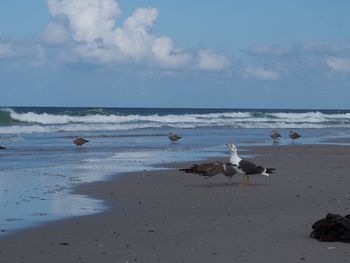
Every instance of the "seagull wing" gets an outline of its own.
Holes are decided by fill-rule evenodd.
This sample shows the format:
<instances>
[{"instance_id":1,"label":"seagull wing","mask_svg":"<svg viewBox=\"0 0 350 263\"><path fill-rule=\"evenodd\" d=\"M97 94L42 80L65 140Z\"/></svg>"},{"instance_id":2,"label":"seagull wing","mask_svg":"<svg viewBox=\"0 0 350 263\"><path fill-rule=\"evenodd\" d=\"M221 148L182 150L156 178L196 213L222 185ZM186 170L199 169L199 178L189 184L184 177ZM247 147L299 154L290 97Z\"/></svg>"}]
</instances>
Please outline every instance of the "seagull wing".
<instances>
[{"instance_id":1,"label":"seagull wing","mask_svg":"<svg viewBox=\"0 0 350 263\"><path fill-rule=\"evenodd\" d=\"M181 169L179 170L187 173L193 173L206 176L212 176L222 173L223 167L222 169L222 164L219 162L213 162L211 163L194 164L189 168L183 169Z\"/></svg>"},{"instance_id":2,"label":"seagull wing","mask_svg":"<svg viewBox=\"0 0 350 263\"><path fill-rule=\"evenodd\" d=\"M251 162L246 160L241 160L238 165L238 169L240 169L244 171L247 175L258 174L263 173L265 169L261 166L258 166Z\"/></svg>"},{"instance_id":3,"label":"seagull wing","mask_svg":"<svg viewBox=\"0 0 350 263\"><path fill-rule=\"evenodd\" d=\"M225 166L226 169L223 169L222 173L226 176L230 177L234 176L237 172L234 168L234 165L230 163L226 163Z\"/></svg>"}]
</instances>

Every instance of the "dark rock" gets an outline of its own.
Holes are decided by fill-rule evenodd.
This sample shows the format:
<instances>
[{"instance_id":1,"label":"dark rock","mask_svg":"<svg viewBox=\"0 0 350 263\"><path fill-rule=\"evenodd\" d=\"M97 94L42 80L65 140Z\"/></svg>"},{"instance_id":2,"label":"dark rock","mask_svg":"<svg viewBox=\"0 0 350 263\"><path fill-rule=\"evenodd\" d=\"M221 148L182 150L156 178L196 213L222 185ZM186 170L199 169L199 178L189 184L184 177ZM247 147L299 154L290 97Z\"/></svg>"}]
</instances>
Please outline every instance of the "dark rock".
<instances>
[{"instance_id":1,"label":"dark rock","mask_svg":"<svg viewBox=\"0 0 350 263\"><path fill-rule=\"evenodd\" d=\"M322 242L330 242L339 241L343 242L350 243L350 215L343 216L336 214L332 214L328 213L326 217L315 222L312 226L313 231L311 232L310 237L317 239Z\"/></svg>"}]
</instances>

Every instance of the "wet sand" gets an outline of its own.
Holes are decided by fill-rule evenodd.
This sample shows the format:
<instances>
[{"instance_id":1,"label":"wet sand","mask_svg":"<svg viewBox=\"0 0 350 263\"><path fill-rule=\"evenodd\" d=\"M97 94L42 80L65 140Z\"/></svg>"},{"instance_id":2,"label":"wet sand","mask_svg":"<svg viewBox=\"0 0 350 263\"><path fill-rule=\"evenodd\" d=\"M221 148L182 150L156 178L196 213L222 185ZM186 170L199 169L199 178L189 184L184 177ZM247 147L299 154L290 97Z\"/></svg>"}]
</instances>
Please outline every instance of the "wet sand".
<instances>
[{"instance_id":1,"label":"wet sand","mask_svg":"<svg viewBox=\"0 0 350 263\"><path fill-rule=\"evenodd\" d=\"M312 223L323 217L329 212L343 214L350 213L350 146L292 145L291 146L249 147L250 151L244 153L256 155L254 162L269 167L276 167L276 173L269 177L253 176L249 188L238 187L243 177L235 175L233 185L227 185L225 177L219 176L213 179L214 186L207 187L205 180L199 176L183 174L174 169L136 173L116 177L109 181L83 185L76 189L76 193L89 195L106 201L110 209L101 214L79 217L47 224L0 239L0 262L117 262L270 262L350 262L349 244L341 243L322 243L309 237ZM171 164L176 168L189 165Z\"/></svg>"}]
</instances>

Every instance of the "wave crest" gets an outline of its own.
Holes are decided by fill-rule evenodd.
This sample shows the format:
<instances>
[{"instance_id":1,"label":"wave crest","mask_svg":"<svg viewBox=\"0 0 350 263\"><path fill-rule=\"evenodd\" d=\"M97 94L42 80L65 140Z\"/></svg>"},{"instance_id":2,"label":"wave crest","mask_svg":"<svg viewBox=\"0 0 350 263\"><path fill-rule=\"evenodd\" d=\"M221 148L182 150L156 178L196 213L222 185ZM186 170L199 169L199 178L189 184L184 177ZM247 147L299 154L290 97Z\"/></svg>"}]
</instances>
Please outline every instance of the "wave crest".
<instances>
[{"instance_id":1,"label":"wave crest","mask_svg":"<svg viewBox=\"0 0 350 263\"><path fill-rule=\"evenodd\" d=\"M350 128L350 113L346 112L342 113L337 112L331 113L327 113L319 111L300 112L248 111L232 111L205 113L191 113L175 114L169 110L170 114L125 114L106 112L102 110L97 111L63 112L55 114L45 112L37 113L32 111L22 112L17 112L12 109L1 109L0 114L5 112L5 118L6 122L0 123L0 133L27 133L46 132L69 131L100 131L105 130L110 131L142 129L147 128L187 128L210 127L254 128ZM9 126L9 119L12 120Z\"/></svg>"}]
</instances>

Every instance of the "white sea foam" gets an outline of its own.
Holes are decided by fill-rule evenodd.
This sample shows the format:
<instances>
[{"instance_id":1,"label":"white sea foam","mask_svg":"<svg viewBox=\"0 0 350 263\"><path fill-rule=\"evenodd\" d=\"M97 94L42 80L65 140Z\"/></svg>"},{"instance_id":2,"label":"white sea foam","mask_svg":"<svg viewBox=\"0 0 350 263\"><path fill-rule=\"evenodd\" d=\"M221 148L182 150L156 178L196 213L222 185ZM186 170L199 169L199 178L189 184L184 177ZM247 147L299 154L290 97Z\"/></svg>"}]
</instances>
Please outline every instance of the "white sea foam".
<instances>
[{"instance_id":1,"label":"white sea foam","mask_svg":"<svg viewBox=\"0 0 350 263\"><path fill-rule=\"evenodd\" d=\"M172 123L196 123L206 121L211 121L222 118L248 118L252 116L247 112L234 112L220 113L198 114L190 114L176 115L172 114L166 115L136 115L138 114L130 115L121 115L111 114L109 115L97 114L81 116L63 115L57 115L45 113L40 113L40 114L31 112L23 113L18 113L11 109L5 109L9 112L12 119L18 121L26 123L49 124L57 124L80 123L117 123L140 122L149 122Z\"/></svg>"},{"instance_id":2,"label":"white sea foam","mask_svg":"<svg viewBox=\"0 0 350 263\"><path fill-rule=\"evenodd\" d=\"M0 126L0 134L10 134L31 133L46 132L69 131L117 131L150 128L187 128L210 127L254 128L350 128L350 113L341 113L327 114L319 111L301 112L260 112L256 111L252 112L242 112L238 111L202 114L177 114L160 115L156 114L144 115L133 114L129 115L111 114L93 114L81 116L66 114L58 115L60 114L37 113L31 112L19 113L11 109L2 109L2 111L7 111L12 119L20 123L14 125Z\"/></svg>"}]
</instances>

